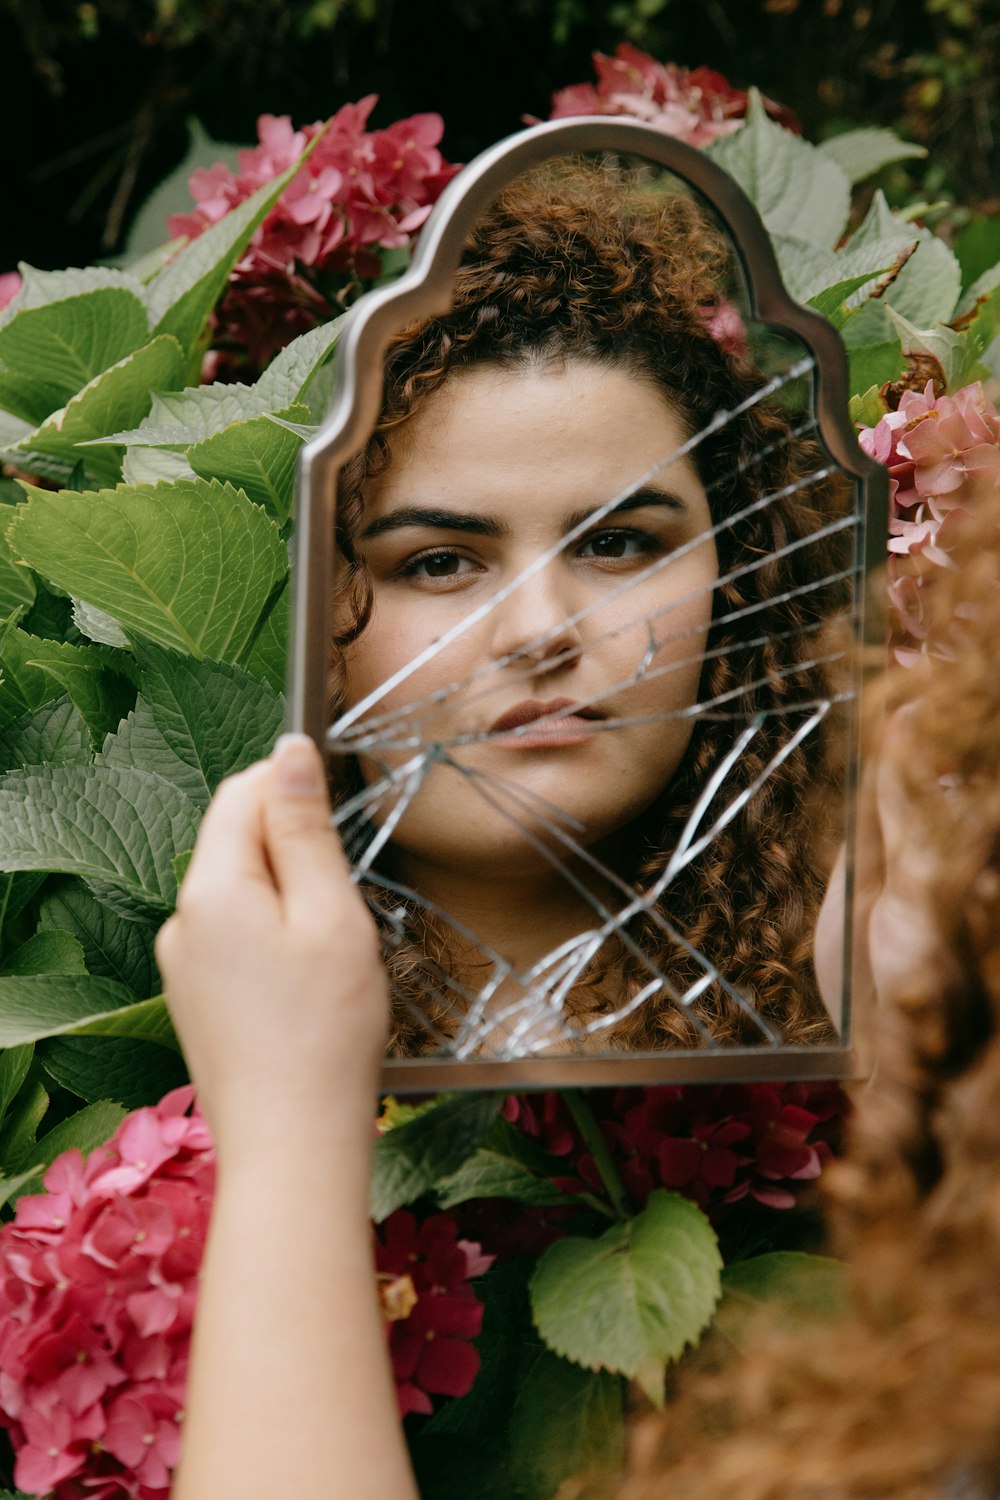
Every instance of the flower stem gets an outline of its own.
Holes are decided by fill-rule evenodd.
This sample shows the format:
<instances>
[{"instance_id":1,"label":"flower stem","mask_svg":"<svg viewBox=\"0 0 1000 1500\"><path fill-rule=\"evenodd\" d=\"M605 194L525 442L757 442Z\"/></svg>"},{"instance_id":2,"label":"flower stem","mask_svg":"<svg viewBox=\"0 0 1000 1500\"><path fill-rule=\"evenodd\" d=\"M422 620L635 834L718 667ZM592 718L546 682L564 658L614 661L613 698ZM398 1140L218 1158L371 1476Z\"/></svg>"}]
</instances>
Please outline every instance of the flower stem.
<instances>
[{"instance_id":1,"label":"flower stem","mask_svg":"<svg viewBox=\"0 0 1000 1500\"><path fill-rule=\"evenodd\" d=\"M616 1216L627 1221L632 1215L626 1191L600 1127L589 1103L581 1092L575 1089L565 1089L561 1094L585 1145L592 1157L603 1182Z\"/></svg>"}]
</instances>

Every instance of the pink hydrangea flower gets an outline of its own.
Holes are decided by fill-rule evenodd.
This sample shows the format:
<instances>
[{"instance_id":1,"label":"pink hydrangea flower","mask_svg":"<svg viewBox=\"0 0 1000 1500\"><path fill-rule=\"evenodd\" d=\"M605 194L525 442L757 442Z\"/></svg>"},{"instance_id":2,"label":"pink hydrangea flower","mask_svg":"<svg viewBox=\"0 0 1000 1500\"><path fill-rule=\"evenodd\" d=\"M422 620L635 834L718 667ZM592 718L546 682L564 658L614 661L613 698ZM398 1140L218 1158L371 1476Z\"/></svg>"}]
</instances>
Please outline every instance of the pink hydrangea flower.
<instances>
[{"instance_id":1,"label":"pink hydrangea flower","mask_svg":"<svg viewBox=\"0 0 1000 1500\"><path fill-rule=\"evenodd\" d=\"M22 279L19 273L14 271L4 273L0 273L0 310L6 307L20 292L22 284Z\"/></svg>"},{"instance_id":2,"label":"pink hydrangea flower","mask_svg":"<svg viewBox=\"0 0 1000 1500\"><path fill-rule=\"evenodd\" d=\"M20 1199L13 1220L0 1228L0 1425L8 1429L16 1455L14 1479L19 1489L54 1500L166 1500L178 1458L198 1278L211 1212L215 1179L215 1148L188 1086L168 1094L157 1106L128 1114L111 1140L84 1159L76 1149L62 1154L44 1174L45 1194ZM478 1371L478 1356L470 1341L479 1331L483 1310L469 1282L492 1264L475 1243L460 1239L453 1218L439 1214L419 1225L413 1215L399 1210L377 1232L378 1271L406 1283L387 1324L401 1410L431 1410L431 1397L465 1394Z\"/></svg>"},{"instance_id":3,"label":"pink hydrangea flower","mask_svg":"<svg viewBox=\"0 0 1000 1500\"><path fill-rule=\"evenodd\" d=\"M747 109L748 93L733 87L723 75L708 68L686 69L672 63L664 64L623 41L611 57L596 51L592 56L597 82L574 84L553 94L550 119L583 115L627 115L642 120L655 128L700 148L738 129ZM791 113L771 100L763 100L769 114L791 128L798 128Z\"/></svg>"},{"instance_id":4,"label":"pink hydrangea flower","mask_svg":"<svg viewBox=\"0 0 1000 1500\"><path fill-rule=\"evenodd\" d=\"M194 172L189 185L196 206L190 212L169 217L169 234L194 238L294 163L310 140L321 137L311 155L253 236L250 246L232 274L230 288L218 315L217 344L243 350L254 368L260 370L289 339L339 312L341 302L382 270L381 252L408 246L442 190L459 168L447 162L438 147L445 128L440 115L424 113L396 122L381 130L366 130L377 95L343 106L325 128L318 122L296 130L287 116L262 115L258 121L258 146L239 152L237 173L222 164Z\"/></svg>"},{"instance_id":5,"label":"pink hydrangea flower","mask_svg":"<svg viewBox=\"0 0 1000 1500\"><path fill-rule=\"evenodd\" d=\"M890 498L889 539L889 597L906 642L895 652L901 663L911 664L930 649L925 593L930 577L927 565L952 566L951 551L963 517L1000 488L1000 414L978 381L951 395L936 395L931 380L922 392L904 391L897 410L888 413L873 427L861 426L858 437L861 448L888 469ZM940 641L934 649L946 649Z\"/></svg>"}]
</instances>

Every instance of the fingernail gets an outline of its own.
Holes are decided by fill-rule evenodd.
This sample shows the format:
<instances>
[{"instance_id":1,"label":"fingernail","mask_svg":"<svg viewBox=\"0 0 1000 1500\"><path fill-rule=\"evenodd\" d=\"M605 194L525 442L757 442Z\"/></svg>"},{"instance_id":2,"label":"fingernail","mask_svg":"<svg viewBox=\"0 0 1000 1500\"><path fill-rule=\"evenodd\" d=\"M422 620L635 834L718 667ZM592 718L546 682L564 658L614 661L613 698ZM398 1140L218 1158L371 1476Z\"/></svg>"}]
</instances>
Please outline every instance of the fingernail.
<instances>
[{"instance_id":1,"label":"fingernail","mask_svg":"<svg viewBox=\"0 0 1000 1500\"><path fill-rule=\"evenodd\" d=\"M274 751L280 790L295 795L317 795L325 789L323 770L316 747L308 736L301 734L283 734L277 740Z\"/></svg>"}]
</instances>

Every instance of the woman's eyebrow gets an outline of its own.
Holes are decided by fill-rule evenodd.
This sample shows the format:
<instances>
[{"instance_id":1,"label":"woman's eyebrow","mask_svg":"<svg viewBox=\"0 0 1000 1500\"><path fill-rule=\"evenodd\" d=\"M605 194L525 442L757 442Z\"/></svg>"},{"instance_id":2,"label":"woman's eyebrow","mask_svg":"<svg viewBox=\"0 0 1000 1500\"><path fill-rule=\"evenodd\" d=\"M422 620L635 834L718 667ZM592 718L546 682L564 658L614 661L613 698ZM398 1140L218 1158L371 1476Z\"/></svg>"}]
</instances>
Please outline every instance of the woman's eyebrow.
<instances>
[{"instance_id":1,"label":"woman's eyebrow","mask_svg":"<svg viewBox=\"0 0 1000 1500\"><path fill-rule=\"evenodd\" d=\"M634 491L609 510L601 517L602 522L622 513L648 507L663 507L680 512L686 512L689 507L683 499L670 492L646 487ZM566 518L564 525L566 532L571 531L584 524L603 507L598 504L589 508L576 511Z\"/></svg>"},{"instance_id":2,"label":"woman's eyebrow","mask_svg":"<svg viewBox=\"0 0 1000 1500\"><path fill-rule=\"evenodd\" d=\"M362 532L362 539L369 539L393 530L416 527L468 533L495 538L501 538L509 534L509 527L499 518L479 513L466 513L437 508L430 508L415 506L404 506L372 521Z\"/></svg>"}]
</instances>

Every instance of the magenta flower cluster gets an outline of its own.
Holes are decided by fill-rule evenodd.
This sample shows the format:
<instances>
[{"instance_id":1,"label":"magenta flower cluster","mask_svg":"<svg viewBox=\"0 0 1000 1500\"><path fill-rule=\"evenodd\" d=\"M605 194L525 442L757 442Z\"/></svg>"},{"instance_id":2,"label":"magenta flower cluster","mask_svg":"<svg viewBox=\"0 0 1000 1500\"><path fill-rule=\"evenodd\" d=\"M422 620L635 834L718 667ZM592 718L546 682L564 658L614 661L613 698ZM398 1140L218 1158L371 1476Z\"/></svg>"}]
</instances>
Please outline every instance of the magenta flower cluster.
<instances>
[{"instance_id":1,"label":"magenta flower cluster","mask_svg":"<svg viewBox=\"0 0 1000 1500\"><path fill-rule=\"evenodd\" d=\"M14 1480L21 1491L63 1500L167 1500L172 1472L178 1463L192 1323L215 1183L215 1151L188 1086L126 1117L111 1140L84 1159L76 1149L62 1154L44 1174L45 1194L20 1198L14 1219L0 1228L0 1425L8 1428L16 1456ZM380 1282L391 1287L382 1298L401 1411L430 1411L434 1395L464 1395L478 1372L478 1356L470 1341L479 1331L483 1310L468 1282L492 1263L477 1244L461 1239L449 1215L437 1215L421 1224L401 1209L377 1231L375 1250Z\"/></svg>"},{"instance_id":2,"label":"magenta flower cluster","mask_svg":"<svg viewBox=\"0 0 1000 1500\"><path fill-rule=\"evenodd\" d=\"M261 225L231 277L231 286L219 312L218 342L243 347L258 370L293 337L338 312L337 298L354 283L377 278L382 269L381 251L408 247L443 188L459 168L446 161L438 148L445 126L439 114L427 113L400 120L381 130L365 129L377 95L343 106L325 126L318 122L295 130L289 116L262 115L258 121L258 146L240 152L238 174L222 163L195 172L189 181L195 209L168 219L170 235L194 238L293 164L313 138L320 136L310 156Z\"/></svg>"},{"instance_id":3,"label":"magenta flower cluster","mask_svg":"<svg viewBox=\"0 0 1000 1500\"><path fill-rule=\"evenodd\" d=\"M909 665L929 648L925 589L931 576L926 565L951 566L950 550L963 515L1000 490L1000 414L978 381L951 395L936 395L930 380L923 392L904 392L897 410L889 412L873 427L861 427L858 439L863 450L888 468L890 493L889 596L908 643L897 650L898 659Z\"/></svg>"},{"instance_id":4,"label":"magenta flower cluster","mask_svg":"<svg viewBox=\"0 0 1000 1500\"><path fill-rule=\"evenodd\" d=\"M597 83L582 83L563 88L553 95L550 119L582 115L622 115L634 117L663 132L700 148L738 129L747 111L748 93L733 87L721 73L706 67L687 69L672 63L663 64L629 44L620 43L612 57L596 51L592 56ZM772 101L763 100L768 113L791 128L798 128L790 112Z\"/></svg>"}]
</instances>

